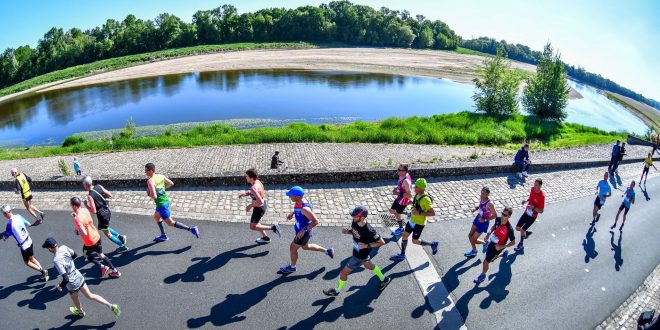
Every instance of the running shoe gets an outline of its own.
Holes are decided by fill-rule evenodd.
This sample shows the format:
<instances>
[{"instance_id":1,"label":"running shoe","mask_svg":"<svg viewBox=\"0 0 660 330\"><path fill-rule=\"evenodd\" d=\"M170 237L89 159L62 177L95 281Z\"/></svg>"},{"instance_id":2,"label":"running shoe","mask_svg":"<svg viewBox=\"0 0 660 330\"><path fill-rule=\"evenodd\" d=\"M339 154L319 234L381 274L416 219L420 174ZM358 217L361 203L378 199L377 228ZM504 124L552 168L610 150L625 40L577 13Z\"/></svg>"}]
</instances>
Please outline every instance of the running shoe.
<instances>
[{"instance_id":1,"label":"running shoe","mask_svg":"<svg viewBox=\"0 0 660 330\"><path fill-rule=\"evenodd\" d=\"M506 259L508 256L509 252L510 251L506 250L502 253L502 256L501 254L502 259Z\"/></svg>"},{"instance_id":2,"label":"running shoe","mask_svg":"<svg viewBox=\"0 0 660 330\"><path fill-rule=\"evenodd\" d=\"M329 248L326 250L326 254L332 259L334 258L334 250L333 248Z\"/></svg>"},{"instance_id":3,"label":"running shoe","mask_svg":"<svg viewBox=\"0 0 660 330\"><path fill-rule=\"evenodd\" d=\"M463 254L465 255L463 256L468 257L473 257L477 255L479 253L475 250L469 250Z\"/></svg>"},{"instance_id":4,"label":"running shoe","mask_svg":"<svg viewBox=\"0 0 660 330\"><path fill-rule=\"evenodd\" d=\"M272 230L277 236L278 234L278 238L281 238L281 231L279 225L276 223L275 223L272 228Z\"/></svg>"},{"instance_id":5,"label":"running shoe","mask_svg":"<svg viewBox=\"0 0 660 330\"><path fill-rule=\"evenodd\" d=\"M112 307L112 311L115 318L116 319L118 319L121 313L121 312L118 305L117 304L113 304Z\"/></svg>"},{"instance_id":6,"label":"running shoe","mask_svg":"<svg viewBox=\"0 0 660 330\"><path fill-rule=\"evenodd\" d=\"M522 245L518 245L513 249L516 251L520 251L524 250L524 246Z\"/></svg>"},{"instance_id":7,"label":"running shoe","mask_svg":"<svg viewBox=\"0 0 660 330\"><path fill-rule=\"evenodd\" d=\"M287 266L281 266L280 268L280 272L283 274L288 274L292 273L296 271L296 267L289 265L285 265Z\"/></svg>"},{"instance_id":8,"label":"running shoe","mask_svg":"<svg viewBox=\"0 0 660 330\"><path fill-rule=\"evenodd\" d=\"M398 228L397 228L393 230L392 231L392 235L396 236L400 236L403 233L404 229L400 227Z\"/></svg>"},{"instance_id":9,"label":"running shoe","mask_svg":"<svg viewBox=\"0 0 660 330\"><path fill-rule=\"evenodd\" d=\"M474 279L474 283L479 283L483 282L486 278L486 274L483 274L483 273L479 275Z\"/></svg>"},{"instance_id":10,"label":"running shoe","mask_svg":"<svg viewBox=\"0 0 660 330\"><path fill-rule=\"evenodd\" d=\"M38 226L43 223L43 220L42 219L38 219L34 221L30 226L34 227Z\"/></svg>"},{"instance_id":11,"label":"running shoe","mask_svg":"<svg viewBox=\"0 0 660 330\"><path fill-rule=\"evenodd\" d=\"M119 247L115 250L119 253L123 253L128 251L130 249L125 245L123 245Z\"/></svg>"},{"instance_id":12,"label":"running shoe","mask_svg":"<svg viewBox=\"0 0 660 330\"><path fill-rule=\"evenodd\" d=\"M329 296L333 297L338 296L340 292L335 289L336 288L330 288L332 289L324 290L323 289L323 293L327 296Z\"/></svg>"},{"instance_id":13,"label":"running shoe","mask_svg":"<svg viewBox=\"0 0 660 330\"><path fill-rule=\"evenodd\" d=\"M192 228L191 226L191 230L192 234L196 236L196 238L200 238L200 232L197 226L193 226Z\"/></svg>"},{"instance_id":14,"label":"running shoe","mask_svg":"<svg viewBox=\"0 0 660 330\"><path fill-rule=\"evenodd\" d=\"M109 267L107 266L103 266L101 270L101 278L104 278L107 273L108 273Z\"/></svg>"},{"instance_id":15,"label":"running shoe","mask_svg":"<svg viewBox=\"0 0 660 330\"><path fill-rule=\"evenodd\" d=\"M436 255L438 251L439 242L440 241L436 240L431 243L432 254L435 255Z\"/></svg>"},{"instance_id":16,"label":"running shoe","mask_svg":"<svg viewBox=\"0 0 660 330\"><path fill-rule=\"evenodd\" d=\"M611 226L610 229L614 229L616 226L616 224L615 224Z\"/></svg>"},{"instance_id":17,"label":"running shoe","mask_svg":"<svg viewBox=\"0 0 660 330\"><path fill-rule=\"evenodd\" d=\"M483 244L482 253L486 253L488 249L489 243L491 242L487 242Z\"/></svg>"},{"instance_id":18,"label":"running shoe","mask_svg":"<svg viewBox=\"0 0 660 330\"><path fill-rule=\"evenodd\" d=\"M398 261L402 261L406 259L406 256L403 254L399 254L401 253L397 254L396 254L390 257L390 260L398 262Z\"/></svg>"},{"instance_id":19,"label":"running shoe","mask_svg":"<svg viewBox=\"0 0 660 330\"><path fill-rule=\"evenodd\" d=\"M622 224L619 229L619 231L623 231L622 230L624 226L623 224Z\"/></svg>"},{"instance_id":20,"label":"running shoe","mask_svg":"<svg viewBox=\"0 0 660 330\"><path fill-rule=\"evenodd\" d=\"M165 234L161 234L163 235L156 236L153 241L156 242L163 242L168 241L168 236Z\"/></svg>"},{"instance_id":21,"label":"running shoe","mask_svg":"<svg viewBox=\"0 0 660 330\"><path fill-rule=\"evenodd\" d=\"M391 282L391 278L390 277L386 277L380 282L379 287L379 291L381 291L385 289Z\"/></svg>"},{"instance_id":22,"label":"running shoe","mask_svg":"<svg viewBox=\"0 0 660 330\"><path fill-rule=\"evenodd\" d=\"M44 268L42 273L44 278L45 283L46 282L48 282L50 278L49 275L48 271L45 269Z\"/></svg>"},{"instance_id":23,"label":"running shoe","mask_svg":"<svg viewBox=\"0 0 660 330\"><path fill-rule=\"evenodd\" d=\"M117 270L111 270L113 271L109 272L108 276L113 278L117 278L121 276L121 273Z\"/></svg>"},{"instance_id":24,"label":"running shoe","mask_svg":"<svg viewBox=\"0 0 660 330\"><path fill-rule=\"evenodd\" d=\"M125 235L118 235L118 238L123 245L126 245L127 241L127 236Z\"/></svg>"},{"instance_id":25,"label":"running shoe","mask_svg":"<svg viewBox=\"0 0 660 330\"><path fill-rule=\"evenodd\" d=\"M261 244L267 244L271 242L270 237L261 237L256 240L256 243Z\"/></svg>"},{"instance_id":26,"label":"running shoe","mask_svg":"<svg viewBox=\"0 0 660 330\"><path fill-rule=\"evenodd\" d=\"M79 308L74 307L70 307L69 310L71 314L77 317L79 317L81 318L85 316L87 314L82 310L77 309Z\"/></svg>"},{"instance_id":27,"label":"running shoe","mask_svg":"<svg viewBox=\"0 0 660 330\"><path fill-rule=\"evenodd\" d=\"M525 239L528 239L533 233L534 232L528 231L526 231Z\"/></svg>"}]
</instances>

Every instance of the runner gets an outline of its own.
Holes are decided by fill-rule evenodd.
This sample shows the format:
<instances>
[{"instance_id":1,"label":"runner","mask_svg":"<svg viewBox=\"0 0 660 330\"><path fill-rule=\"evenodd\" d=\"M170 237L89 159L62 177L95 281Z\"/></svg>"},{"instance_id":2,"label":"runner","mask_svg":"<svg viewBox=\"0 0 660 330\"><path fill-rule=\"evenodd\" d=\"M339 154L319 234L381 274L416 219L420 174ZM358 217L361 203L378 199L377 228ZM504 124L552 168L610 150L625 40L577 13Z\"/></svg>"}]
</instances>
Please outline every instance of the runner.
<instances>
[{"instance_id":1,"label":"runner","mask_svg":"<svg viewBox=\"0 0 660 330\"><path fill-rule=\"evenodd\" d=\"M521 216L516 226L516 230L520 232L520 241L515 249L517 251L524 249L523 241L533 233L529 229L536 220L539 214L543 213L545 201L545 193L541 190L543 182L541 178L537 178L530 192L528 199L522 201L522 206L526 203L528 204L526 209Z\"/></svg>"},{"instance_id":2,"label":"runner","mask_svg":"<svg viewBox=\"0 0 660 330\"><path fill-rule=\"evenodd\" d=\"M389 208L389 213L393 214L397 221L398 227L392 231L392 234L396 236L401 235L403 231L403 226L402 215L404 212L412 197L412 179L408 171L408 164L399 164L397 171L399 178L397 183L397 187L393 188L392 194L397 196L390 209Z\"/></svg>"},{"instance_id":3,"label":"runner","mask_svg":"<svg viewBox=\"0 0 660 330\"><path fill-rule=\"evenodd\" d=\"M648 177L648 173L650 169L651 165L657 172L657 168L653 164L652 153L649 153L647 157L644 160L644 167L640 180L640 185L642 181L642 178L644 178L644 185L646 185L646 180Z\"/></svg>"},{"instance_id":4,"label":"runner","mask_svg":"<svg viewBox=\"0 0 660 330\"><path fill-rule=\"evenodd\" d=\"M171 217L170 204L169 197L167 196L166 189L171 187L175 184L169 179L163 175L155 173L155 166L152 162L145 165L145 172L148 178L147 183L147 194L155 202L156 206L154 215L154 219L158 224L161 234L153 239L156 242L163 242L168 240L168 237L165 232L163 224L163 219L169 226L189 231L198 238L200 237L199 229L195 226L190 227L178 221L174 221Z\"/></svg>"},{"instance_id":5,"label":"runner","mask_svg":"<svg viewBox=\"0 0 660 330\"><path fill-rule=\"evenodd\" d=\"M318 225L318 219L312 209L312 203L309 203L305 197L303 188L299 186L293 186L286 194L294 204L294 211L287 216L288 221L295 217L294 229L296 234L293 241L290 245L290 252L291 264L279 267L282 274L287 274L295 272L298 258L298 249L322 252L334 259L334 249L330 248L325 248L318 245L308 243L312 236L312 229Z\"/></svg>"},{"instance_id":6,"label":"runner","mask_svg":"<svg viewBox=\"0 0 660 330\"><path fill-rule=\"evenodd\" d=\"M350 214L353 219L352 221L351 228L346 227L342 229L342 234L349 234L353 236L353 255L340 273L340 278L336 288L332 288L328 290L324 290L323 293L328 296L337 296L341 291L346 283L349 274L362 265L380 279L379 291L382 291L391 281L391 277L385 277L380 268L371 261L370 256L372 249L377 248L385 244L384 240L377 232L367 221L368 211L366 207L359 205Z\"/></svg>"},{"instance_id":7,"label":"runner","mask_svg":"<svg viewBox=\"0 0 660 330\"><path fill-rule=\"evenodd\" d=\"M10 206L5 204L2 208L3 215L8 219L5 231L2 234L2 239L5 240L11 236L15 239L20 249L23 260L26 266L37 271L42 274L46 283L49 279L49 275L47 270L43 269L41 265L33 255L33 243L28 231L27 230L28 227L33 226L24 218L18 214L13 214Z\"/></svg>"},{"instance_id":8,"label":"runner","mask_svg":"<svg viewBox=\"0 0 660 330\"><path fill-rule=\"evenodd\" d=\"M593 217L592 224L595 224L599 220L600 216L599 212L601 208L604 204L606 200L606 198L611 196L611 188L608 182L609 174L606 172L603 177L603 180L599 181L596 187L596 194L597 196L594 202L593 213Z\"/></svg>"},{"instance_id":9,"label":"runner","mask_svg":"<svg viewBox=\"0 0 660 330\"><path fill-rule=\"evenodd\" d=\"M425 191L427 187L427 181L421 177L415 181L415 197L413 198L412 211L409 220L406 225L405 230L401 239L401 253L393 255L389 260L398 261L405 260L405 254L409 236L412 232L412 240L413 244L425 246L431 246L433 255L437 254L439 242L437 239L432 242L424 240L420 240L421 234L427 222L427 217L432 217L436 215L432 205L433 200Z\"/></svg>"},{"instance_id":10,"label":"runner","mask_svg":"<svg viewBox=\"0 0 660 330\"><path fill-rule=\"evenodd\" d=\"M260 221L267 211L267 203L264 196L266 195L264 187L258 176L256 169L253 168L246 171L246 180L251 186L249 190L244 193L239 195L239 199L248 196L250 196L252 200L250 204L246 207L246 213L249 213L250 209L253 209L250 222L250 229L261 233L261 237L255 241L259 244L266 244L271 241L270 237L266 234L266 230L271 230L280 237L281 237L280 227L277 223L271 226L267 226L259 224Z\"/></svg>"},{"instance_id":11,"label":"runner","mask_svg":"<svg viewBox=\"0 0 660 330\"><path fill-rule=\"evenodd\" d=\"M86 206L92 214L96 214L98 222L98 227L105 235L109 239L114 243L119 246L118 252L124 252L128 250L126 243L127 239L125 235L121 235L109 226L111 215L108 199L112 198L112 194L99 184L93 185L92 177L86 176L83 180L83 187L88 193L87 199L85 203Z\"/></svg>"},{"instance_id":12,"label":"runner","mask_svg":"<svg viewBox=\"0 0 660 330\"><path fill-rule=\"evenodd\" d=\"M483 252L486 253L486 249L485 242L480 239L481 234L486 233L488 230L490 220L495 218L497 214L494 205L489 198L490 191L488 187L483 187L481 191L479 205L470 211L473 212L480 211L474 219L470 230L468 234L468 238L472 249L464 253L464 256L469 257L473 257L477 255L476 244L484 244Z\"/></svg>"},{"instance_id":13,"label":"runner","mask_svg":"<svg viewBox=\"0 0 660 330\"><path fill-rule=\"evenodd\" d=\"M73 211L71 214L73 218L75 231L77 235L80 235L83 243L83 252L88 260L101 268L101 277L104 277L107 272L109 277L120 277L121 273L116 269L108 257L102 253L102 243L98 231L94 225L91 215L87 208L83 208L81 200L77 197L72 197L70 203Z\"/></svg>"},{"instance_id":14,"label":"runner","mask_svg":"<svg viewBox=\"0 0 660 330\"><path fill-rule=\"evenodd\" d=\"M624 199L616 215L614 224L609 228L614 229L618 221L619 215L624 210L623 221L619 229L621 231L625 224L627 214L632 204L636 203L635 202L636 195L634 191L634 188L636 184L634 180L633 180L630 185L622 196Z\"/></svg>"},{"instance_id":15,"label":"runner","mask_svg":"<svg viewBox=\"0 0 660 330\"><path fill-rule=\"evenodd\" d=\"M74 261L77 255L72 249L64 245L60 246L54 238L50 237L45 240L42 246L54 254L53 262L56 269L62 277L62 282L55 287L61 292L66 287L75 306L69 308L72 315L79 317L83 317L87 314L82 308L77 292L81 292L86 298L104 305L110 308L115 318L119 317L121 313L118 305L109 303L107 300L100 296L92 293L89 289L82 274L76 269Z\"/></svg>"},{"instance_id":16,"label":"runner","mask_svg":"<svg viewBox=\"0 0 660 330\"><path fill-rule=\"evenodd\" d=\"M28 211L37 221L32 225L39 225L44 221L45 213L39 210L32 202L33 197L29 183L32 182L32 179L23 173L18 171L15 167L11 169L11 174L15 179L15 193L21 195L24 205Z\"/></svg>"},{"instance_id":17,"label":"runner","mask_svg":"<svg viewBox=\"0 0 660 330\"><path fill-rule=\"evenodd\" d=\"M487 242L487 252L482 267L482 273L475 278L474 283L482 283L486 278L490 263L499 257L503 250L514 245L515 243L515 236L513 228L510 223L510 218L513 212L513 209L506 206L502 212L502 216L495 218L494 224L490 230L486 235L485 239ZM508 255L508 251L504 251L502 255L504 258Z\"/></svg>"}]
</instances>

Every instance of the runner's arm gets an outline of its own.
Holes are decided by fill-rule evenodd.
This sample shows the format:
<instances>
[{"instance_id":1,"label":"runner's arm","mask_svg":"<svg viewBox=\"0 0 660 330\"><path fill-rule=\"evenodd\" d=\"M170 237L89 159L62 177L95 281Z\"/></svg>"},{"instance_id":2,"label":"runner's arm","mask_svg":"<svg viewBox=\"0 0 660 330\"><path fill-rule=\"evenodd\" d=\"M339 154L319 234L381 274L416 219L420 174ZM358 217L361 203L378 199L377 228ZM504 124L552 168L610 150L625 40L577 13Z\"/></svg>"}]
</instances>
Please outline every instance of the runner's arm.
<instances>
[{"instance_id":1,"label":"runner's arm","mask_svg":"<svg viewBox=\"0 0 660 330\"><path fill-rule=\"evenodd\" d=\"M317 217L313 211L308 207L304 207L302 210L302 214L306 216L307 218L311 220L311 224L307 225L304 229L307 231L311 230L313 228L318 225L319 221Z\"/></svg>"},{"instance_id":2,"label":"runner's arm","mask_svg":"<svg viewBox=\"0 0 660 330\"><path fill-rule=\"evenodd\" d=\"M497 213L493 203L489 203L488 206L490 213L491 213L489 218L488 219L488 220L492 220L492 219L496 218Z\"/></svg>"},{"instance_id":3,"label":"runner's arm","mask_svg":"<svg viewBox=\"0 0 660 330\"><path fill-rule=\"evenodd\" d=\"M382 237L381 237L376 241L368 244L369 247L374 248L378 248L384 245L385 243Z\"/></svg>"},{"instance_id":4,"label":"runner's arm","mask_svg":"<svg viewBox=\"0 0 660 330\"><path fill-rule=\"evenodd\" d=\"M18 180L15 180L15 193L18 194L21 189L20 185Z\"/></svg>"},{"instance_id":5,"label":"runner's arm","mask_svg":"<svg viewBox=\"0 0 660 330\"><path fill-rule=\"evenodd\" d=\"M154 184L152 179L149 179L147 182L147 193L149 197L153 200L155 200L156 196L156 193L155 184Z\"/></svg>"},{"instance_id":6,"label":"runner's arm","mask_svg":"<svg viewBox=\"0 0 660 330\"><path fill-rule=\"evenodd\" d=\"M253 192L255 197L257 197L253 201L251 205L254 207L255 207L258 205L262 205L264 202L264 200L262 196L258 193L256 189L252 188L249 190Z\"/></svg>"},{"instance_id":7,"label":"runner's arm","mask_svg":"<svg viewBox=\"0 0 660 330\"><path fill-rule=\"evenodd\" d=\"M105 198L112 198L112 194L102 186L101 185L97 185L100 186L102 190L102 194L103 194Z\"/></svg>"},{"instance_id":8,"label":"runner's arm","mask_svg":"<svg viewBox=\"0 0 660 330\"><path fill-rule=\"evenodd\" d=\"M83 236L86 236L87 234L86 230L85 229L80 223L77 217L78 216L74 216L74 223L75 229L77 232Z\"/></svg>"},{"instance_id":9,"label":"runner's arm","mask_svg":"<svg viewBox=\"0 0 660 330\"><path fill-rule=\"evenodd\" d=\"M169 188L173 186L174 185L173 181L166 177L164 178L165 182L166 188Z\"/></svg>"},{"instance_id":10,"label":"runner's arm","mask_svg":"<svg viewBox=\"0 0 660 330\"><path fill-rule=\"evenodd\" d=\"M94 214L97 212L95 204L93 199L89 194L87 197L87 207L90 211L93 215Z\"/></svg>"},{"instance_id":11,"label":"runner's arm","mask_svg":"<svg viewBox=\"0 0 660 330\"><path fill-rule=\"evenodd\" d=\"M404 180L403 189L404 187L403 197L406 198L411 198L413 197L411 193L412 189L411 181L410 183L408 180Z\"/></svg>"}]
</instances>

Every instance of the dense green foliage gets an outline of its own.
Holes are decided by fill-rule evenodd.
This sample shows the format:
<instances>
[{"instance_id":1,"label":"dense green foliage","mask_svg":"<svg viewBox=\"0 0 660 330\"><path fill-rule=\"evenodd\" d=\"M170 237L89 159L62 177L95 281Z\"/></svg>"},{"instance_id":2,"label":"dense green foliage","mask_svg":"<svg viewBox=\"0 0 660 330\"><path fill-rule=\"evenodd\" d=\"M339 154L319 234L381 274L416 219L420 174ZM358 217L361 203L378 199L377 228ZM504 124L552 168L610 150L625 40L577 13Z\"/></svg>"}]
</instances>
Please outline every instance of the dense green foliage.
<instances>
[{"instance_id":1,"label":"dense green foliage","mask_svg":"<svg viewBox=\"0 0 660 330\"><path fill-rule=\"evenodd\" d=\"M514 115L503 119L467 112L438 115L430 117L390 118L380 122L358 122L345 125L340 125L295 123L282 127L269 127L239 130L227 125L200 126L184 132L167 132L157 136L128 138L115 135L112 140L91 140L68 138L62 147L35 147L19 149L0 149L0 159L10 159L59 155L86 152L98 152L175 147L189 147L215 145L273 143L326 142L394 143L504 146L508 144L529 141L539 143L539 148L549 148L573 146L608 142L626 138L623 134L603 131L580 125L541 120L530 116Z\"/></svg>"},{"instance_id":2,"label":"dense green foliage","mask_svg":"<svg viewBox=\"0 0 660 330\"><path fill-rule=\"evenodd\" d=\"M483 37L475 39L461 41L461 47L472 50L477 52L495 55L498 48L502 48L510 59L536 65L541 57L542 52L532 50L527 46L519 44L510 44L503 40L499 41L491 38ZM627 88L621 86L599 74L588 72L581 67L564 64L564 68L569 76L576 80L598 88L606 90L623 95L656 108L660 110L660 102L646 97Z\"/></svg>"},{"instance_id":3,"label":"dense green foliage","mask_svg":"<svg viewBox=\"0 0 660 330\"><path fill-rule=\"evenodd\" d=\"M523 93L522 102L528 113L532 114L541 118L559 121L563 121L567 116L565 109L568 102L569 92L569 87L566 78L567 74L564 70L564 65L559 55L554 53L550 43L547 43L537 65L537 70L535 75L527 79L527 84Z\"/></svg>"},{"instance_id":4,"label":"dense green foliage","mask_svg":"<svg viewBox=\"0 0 660 330\"><path fill-rule=\"evenodd\" d=\"M60 28L51 28L38 43L35 49L28 46L6 49L0 56L0 87L9 86L49 72L110 58L189 46L243 42L299 41L324 42L340 42L353 45L447 49L456 49L461 39L442 21L430 21L419 15L413 18L408 11L396 11L383 7L379 10L345 1L334 1L317 7L307 6L292 9L274 8L239 14L234 6L226 5L210 10L200 10L193 15L191 24L165 12L152 20L137 19L134 15L128 15L122 22L110 19L101 26L85 31L75 28L65 31Z\"/></svg>"},{"instance_id":5,"label":"dense green foliage","mask_svg":"<svg viewBox=\"0 0 660 330\"><path fill-rule=\"evenodd\" d=\"M510 69L510 62L504 57L503 50L499 49L495 57L485 57L483 64L477 71L479 78L475 78L474 81L476 87L473 97L477 110L490 115L499 116L508 116L517 112L518 106L518 91L521 79L514 71Z\"/></svg>"}]
</instances>

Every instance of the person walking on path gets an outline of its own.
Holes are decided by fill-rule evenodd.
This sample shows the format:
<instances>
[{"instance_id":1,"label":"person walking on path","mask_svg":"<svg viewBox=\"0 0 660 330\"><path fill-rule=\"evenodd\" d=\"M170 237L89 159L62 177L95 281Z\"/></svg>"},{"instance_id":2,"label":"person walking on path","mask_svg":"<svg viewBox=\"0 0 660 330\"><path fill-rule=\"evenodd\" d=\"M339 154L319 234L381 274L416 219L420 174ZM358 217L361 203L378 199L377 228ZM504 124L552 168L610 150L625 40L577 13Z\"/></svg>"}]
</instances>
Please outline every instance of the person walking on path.
<instances>
[{"instance_id":1,"label":"person walking on path","mask_svg":"<svg viewBox=\"0 0 660 330\"><path fill-rule=\"evenodd\" d=\"M249 190L239 195L239 199L250 195L251 201L246 208L246 213L252 210L249 229L260 232L261 237L255 241L259 244L265 244L270 243L271 239L267 234L265 230L271 230L280 237L282 237L278 223L271 226L266 226L259 223L267 210L267 203L265 199L266 192L264 187L258 176L256 169L248 169L246 172L246 180L251 186Z\"/></svg>"},{"instance_id":2,"label":"person walking on path","mask_svg":"<svg viewBox=\"0 0 660 330\"><path fill-rule=\"evenodd\" d=\"M518 176L522 179L523 177L528 175L527 171L528 171L531 162L529 158L529 144L524 144L517 152L514 158L514 162L517 167Z\"/></svg>"},{"instance_id":3,"label":"person walking on path","mask_svg":"<svg viewBox=\"0 0 660 330\"><path fill-rule=\"evenodd\" d=\"M109 209L109 203L108 199L112 198L112 194L101 185L94 185L91 176L86 176L83 180L83 187L88 193L87 199L85 203L86 206L92 214L96 214L98 222L98 228L103 232L105 236L118 246L118 252L124 252L128 250L126 243L127 239L126 235L122 235L110 227L111 212Z\"/></svg>"},{"instance_id":4,"label":"person walking on path","mask_svg":"<svg viewBox=\"0 0 660 330\"><path fill-rule=\"evenodd\" d=\"M486 279L486 275L489 269L490 264L502 254L505 258L508 253L505 249L514 245L515 243L515 236L513 228L510 223L510 218L513 212L513 209L509 207L505 207L500 217L496 217L493 225L486 235L485 239L487 242L487 250L482 267L482 272L474 280L475 283L481 283Z\"/></svg>"},{"instance_id":5,"label":"person walking on path","mask_svg":"<svg viewBox=\"0 0 660 330\"><path fill-rule=\"evenodd\" d=\"M468 234L468 238L472 249L464 253L464 257L473 257L477 255L476 244L485 244L485 241L480 240L480 236L488 231L489 221L493 219L497 216L494 204L492 202L489 198L490 190L488 187L483 187L481 191L479 205L470 211L474 212L478 211L477 215L474 219L470 230ZM486 251L484 247L484 254Z\"/></svg>"},{"instance_id":6,"label":"person walking on path","mask_svg":"<svg viewBox=\"0 0 660 330\"><path fill-rule=\"evenodd\" d=\"M611 155L611 159L608 166L608 173L613 173L612 169L615 164L618 160L620 149L621 140L617 140L615 144L613 145Z\"/></svg>"},{"instance_id":7,"label":"person walking on path","mask_svg":"<svg viewBox=\"0 0 660 330\"><path fill-rule=\"evenodd\" d=\"M539 178L535 180L534 185L531 190L528 199L522 201L522 205L527 203L527 207L521 216L516 226L516 230L520 232L520 241L515 249L517 251L524 249L523 241L533 233L529 229L536 220L539 214L543 213L545 202L545 194L542 190L542 179Z\"/></svg>"},{"instance_id":8,"label":"person walking on path","mask_svg":"<svg viewBox=\"0 0 660 330\"><path fill-rule=\"evenodd\" d=\"M427 217L431 217L435 216L435 211L432 204L433 200L426 192L427 182L424 178L420 178L415 181L414 190L415 188L415 195L413 199L412 210L409 220L406 225L405 230L401 239L401 252L392 256L389 260L396 261L403 261L406 257L405 255L409 237L412 232L412 240L413 244L424 246L430 246L434 256L438 251L439 241L435 240L432 242L420 239L423 230L427 223Z\"/></svg>"},{"instance_id":9,"label":"person walking on path","mask_svg":"<svg viewBox=\"0 0 660 330\"><path fill-rule=\"evenodd\" d=\"M403 231L403 222L402 215L410 202L412 197L412 179L408 171L408 164L400 164L397 169L398 177L397 186L392 191L393 195L397 196L388 212L393 214L397 221L398 227L392 231L392 234L396 236L400 235Z\"/></svg>"},{"instance_id":10,"label":"person walking on path","mask_svg":"<svg viewBox=\"0 0 660 330\"><path fill-rule=\"evenodd\" d=\"M657 169L653 163L652 154L653 153L649 153L647 157L644 160L644 166L641 177L640 178L640 185L642 182L642 178L644 181L644 185L646 185L646 180L648 177L648 173L651 167L653 167L657 172Z\"/></svg>"},{"instance_id":11,"label":"person walking on path","mask_svg":"<svg viewBox=\"0 0 660 330\"><path fill-rule=\"evenodd\" d=\"M70 202L73 212L71 213L74 223L74 227L76 234L80 236L83 243L83 251L88 261L93 263L101 268L101 277L103 277L110 271L108 275L111 277L120 277L121 273L114 266L108 257L102 252L102 243L97 228L95 227L90 214L87 208L83 208L81 200L77 197L72 197Z\"/></svg>"},{"instance_id":12,"label":"person walking on path","mask_svg":"<svg viewBox=\"0 0 660 330\"><path fill-rule=\"evenodd\" d=\"M118 305L112 304L102 297L91 292L88 287L82 274L76 269L74 261L77 255L73 250L65 245L59 246L57 242L54 238L50 237L45 240L42 246L54 255L53 261L54 265L58 272L62 277L61 283L56 286L57 290L61 291L66 287L75 306L69 308L71 314L77 317L84 317L87 313L83 310L77 293L80 292L88 299L104 305L110 309L116 319L120 316L121 312Z\"/></svg>"},{"instance_id":13,"label":"person walking on path","mask_svg":"<svg viewBox=\"0 0 660 330\"><path fill-rule=\"evenodd\" d=\"M593 213L593 217L592 224L595 224L599 220L600 216L600 210L604 204L606 200L606 198L611 196L611 188L608 182L609 175L606 171L603 176L603 180L599 181L596 187L596 198L594 202Z\"/></svg>"},{"instance_id":14,"label":"person walking on path","mask_svg":"<svg viewBox=\"0 0 660 330\"><path fill-rule=\"evenodd\" d=\"M353 239L353 252L352 256L342 270L340 271L339 278L336 288L332 288L328 290L324 290L323 293L328 296L337 296L342 290L348 279L349 274L362 265L380 279L379 291L382 291L391 281L391 277L385 277L380 268L371 261L370 254L372 250L385 244L383 239L371 225L367 222L368 210L365 206L359 205L350 214L353 219L351 227L342 229L342 234L352 235Z\"/></svg>"},{"instance_id":15,"label":"person walking on path","mask_svg":"<svg viewBox=\"0 0 660 330\"><path fill-rule=\"evenodd\" d=\"M11 168L11 174L15 179L15 193L18 194L20 193L23 203L27 210L37 221L32 225L37 225L42 223L44 221L45 213L39 210L32 202L33 196L31 192L30 184L33 180L28 176L23 173L24 172L20 172L15 168Z\"/></svg>"},{"instance_id":16,"label":"person walking on path","mask_svg":"<svg viewBox=\"0 0 660 330\"><path fill-rule=\"evenodd\" d=\"M80 176L81 174L81 170L80 163L78 161L77 157L74 157L73 164L74 170L77 176Z\"/></svg>"},{"instance_id":17,"label":"person walking on path","mask_svg":"<svg viewBox=\"0 0 660 330\"><path fill-rule=\"evenodd\" d=\"M152 162L145 165L145 173L148 178L147 183L147 194L154 202L156 206L154 214L154 219L158 224L161 234L155 237L153 241L158 242L163 242L168 240L168 237L165 232L163 222L172 227L188 231L198 238L200 237L200 230L195 226L190 227L178 221L174 221L171 216L170 205L170 201L168 196L166 190L174 185L172 181L163 175L155 173L155 166Z\"/></svg>"},{"instance_id":18,"label":"person walking on path","mask_svg":"<svg viewBox=\"0 0 660 330\"><path fill-rule=\"evenodd\" d=\"M623 155L624 157L626 155L625 142L622 142L618 155L617 160L612 168L611 173L612 175L617 174L618 176L618 168L623 159Z\"/></svg>"},{"instance_id":19,"label":"person walking on path","mask_svg":"<svg viewBox=\"0 0 660 330\"><path fill-rule=\"evenodd\" d=\"M294 210L287 217L288 221L295 218L294 231L295 229L295 236L290 246L290 255L291 263L280 267L281 274L289 274L295 272L298 259L298 251L301 247L304 250L322 252L334 259L334 249L330 248L325 248L316 244L310 244L309 242L312 236L312 229L318 225L319 221L312 209L312 204L304 196L305 193L303 188L299 186L293 186L286 194L294 204Z\"/></svg>"},{"instance_id":20,"label":"person walking on path","mask_svg":"<svg viewBox=\"0 0 660 330\"><path fill-rule=\"evenodd\" d=\"M622 202L616 215L614 224L610 228L611 230L615 228L619 218L619 216L622 211L624 212L623 219L622 223L619 229L621 231L624 227L627 215L632 204L636 203L635 202L636 195L634 189L636 184L634 180L629 184L630 185L622 196L624 199Z\"/></svg>"},{"instance_id":21,"label":"person walking on path","mask_svg":"<svg viewBox=\"0 0 660 330\"><path fill-rule=\"evenodd\" d=\"M47 270L43 268L36 258L34 257L33 242L27 229L28 227L33 226L24 218L18 214L13 214L11 207L8 205L3 205L2 210L4 217L8 219L5 231L2 234L2 239L5 240L11 236L15 239L21 252L22 258L26 266L42 274L45 282L49 281L49 275Z\"/></svg>"}]
</instances>

